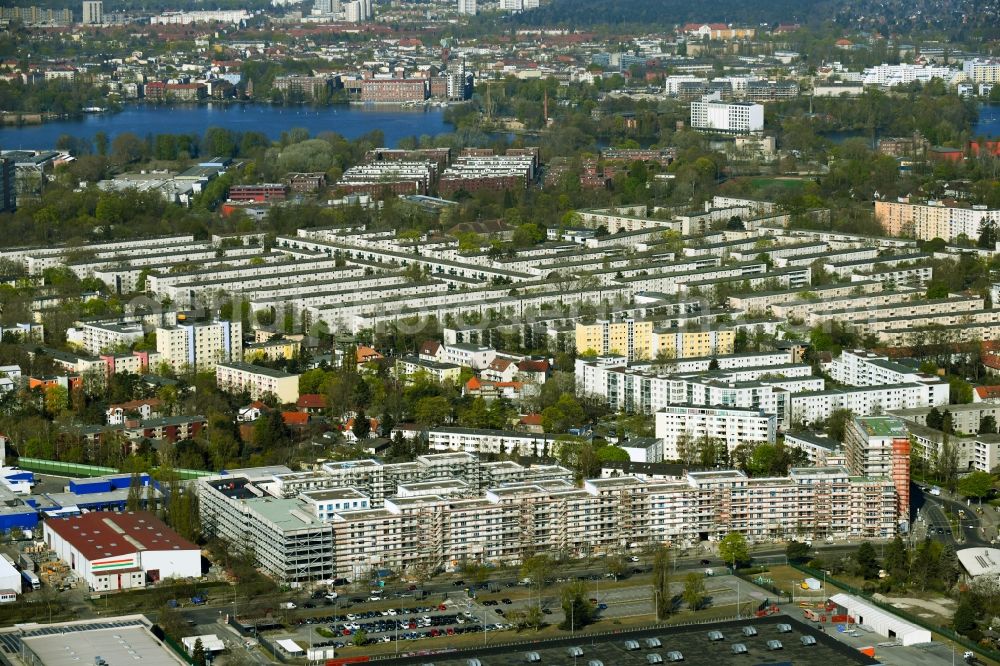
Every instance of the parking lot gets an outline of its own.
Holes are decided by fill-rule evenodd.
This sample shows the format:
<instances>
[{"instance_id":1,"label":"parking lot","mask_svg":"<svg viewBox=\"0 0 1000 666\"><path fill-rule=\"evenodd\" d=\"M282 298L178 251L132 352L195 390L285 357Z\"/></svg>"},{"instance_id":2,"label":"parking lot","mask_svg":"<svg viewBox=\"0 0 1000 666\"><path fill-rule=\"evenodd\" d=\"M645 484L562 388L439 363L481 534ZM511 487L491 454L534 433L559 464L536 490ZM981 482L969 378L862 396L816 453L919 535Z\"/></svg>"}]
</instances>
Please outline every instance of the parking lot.
<instances>
[{"instance_id":1,"label":"parking lot","mask_svg":"<svg viewBox=\"0 0 1000 666\"><path fill-rule=\"evenodd\" d=\"M630 633L610 634L578 641L562 640L522 646L517 649L493 648L463 655L451 654L424 655L394 662L401 664L433 664L437 666L468 666L470 658L477 660L481 666L509 666L528 663L572 665L578 666L596 661L605 666L647 665L653 663L670 663L670 657L689 665L702 666L724 666L728 664L769 664L789 663L821 666L878 663L856 650L841 644L811 627L785 615L759 619L667 628ZM754 635L744 635L743 627L753 627ZM779 630L779 624L788 624L789 631ZM720 639L714 640L708 635L717 631ZM532 653L538 654L536 662Z\"/></svg>"},{"instance_id":2,"label":"parking lot","mask_svg":"<svg viewBox=\"0 0 1000 666\"><path fill-rule=\"evenodd\" d=\"M313 616L301 620L294 638L303 644L315 647L341 647L353 644L358 632L363 632L367 639L374 642L410 641L485 632L493 632L512 628L503 617L489 610L467 602L449 600L445 603L423 606L402 605L398 607L379 610L358 610L352 612ZM327 631L333 636L323 636Z\"/></svg>"},{"instance_id":3,"label":"parking lot","mask_svg":"<svg viewBox=\"0 0 1000 666\"><path fill-rule=\"evenodd\" d=\"M655 621L652 590L648 583L629 580L618 581L596 576L584 576L577 579L559 579L543 589L509 584L468 590L460 588L442 599L415 601L411 596L373 603L358 598L357 610L351 598L339 598L328 607L318 600L312 605L324 609L317 614L298 618L295 633L291 636L303 645L338 648L353 645L358 632L363 631L368 640L388 643L398 640L401 651L436 648L442 644L440 640L471 633L488 633L512 629L511 617L519 611L538 605L542 608L545 624L556 625L564 620L560 597L562 585L578 580L584 582L589 600L595 609L597 619L615 621L628 619ZM744 610L757 606L766 596L765 592L728 575L706 577L707 608L730 609L735 617L738 598ZM683 581L674 581L670 589L678 599L683 591ZM417 648L413 641L421 641L421 647Z\"/></svg>"}]
</instances>

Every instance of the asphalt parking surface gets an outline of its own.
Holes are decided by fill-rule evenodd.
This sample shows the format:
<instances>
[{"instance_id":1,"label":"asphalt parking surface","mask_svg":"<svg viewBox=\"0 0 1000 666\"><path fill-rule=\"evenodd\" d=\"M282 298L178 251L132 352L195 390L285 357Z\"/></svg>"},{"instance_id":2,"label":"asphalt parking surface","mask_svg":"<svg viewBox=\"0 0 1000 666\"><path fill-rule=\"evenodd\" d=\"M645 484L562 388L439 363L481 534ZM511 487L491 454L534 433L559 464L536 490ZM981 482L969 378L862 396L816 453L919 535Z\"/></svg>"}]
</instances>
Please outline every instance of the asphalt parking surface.
<instances>
[{"instance_id":1,"label":"asphalt parking surface","mask_svg":"<svg viewBox=\"0 0 1000 666\"><path fill-rule=\"evenodd\" d=\"M650 654L659 654L667 664L668 653L675 651L682 653L684 665L714 666L787 663L823 666L878 663L856 650L840 643L809 626L787 616L772 616L767 618L665 628L640 632L624 632L576 641L563 639L510 649L495 648L477 653L422 655L392 662L402 664L432 664L436 666L468 666L470 658L479 660L481 666L509 666L528 663L527 653L536 651L541 659L535 663L586 666L592 660L598 660L605 666L649 665ZM708 631L719 630L725 638L716 642L708 639ZM747 637L742 632L743 626L754 626L758 635ZM814 645L806 646L800 641L803 635L811 636L817 640ZM737 654L732 651L735 643L745 644L748 652ZM780 633L777 626L781 622L792 626L792 632ZM781 649L768 649L767 641L780 640ZM658 639L662 645L648 648L646 640L650 638ZM640 645L639 649L627 649L626 640L635 640ZM567 650L573 647L579 647L583 655L571 656Z\"/></svg>"}]
</instances>

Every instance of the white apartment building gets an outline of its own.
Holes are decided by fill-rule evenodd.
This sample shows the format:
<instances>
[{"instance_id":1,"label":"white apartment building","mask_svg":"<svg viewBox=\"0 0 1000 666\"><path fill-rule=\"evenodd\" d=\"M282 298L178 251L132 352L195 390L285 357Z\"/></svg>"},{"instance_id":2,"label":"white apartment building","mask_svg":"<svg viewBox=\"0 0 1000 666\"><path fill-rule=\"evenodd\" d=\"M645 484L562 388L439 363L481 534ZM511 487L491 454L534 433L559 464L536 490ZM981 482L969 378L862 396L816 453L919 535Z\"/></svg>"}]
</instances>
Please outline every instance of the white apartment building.
<instances>
[{"instance_id":1,"label":"white apartment building","mask_svg":"<svg viewBox=\"0 0 1000 666\"><path fill-rule=\"evenodd\" d=\"M723 441L730 452L743 443L774 443L777 429L777 417L758 409L729 408L673 405L655 412L655 432L662 445L662 454L660 460L650 461L677 460L681 457L678 445L686 440L695 446L705 438Z\"/></svg>"},{"instance_id":2,"label":"white apartment building","mask_svg":"<svg viewBox=\"0 0 1000 666\"><path fill-rule=\"evenodd\" d=\"M496 350L490 347L466 343L457 343L452 345L445 344L440 347L439 354L441 362L472 368L473 370L480 371L488 367L496 357Z\"/></svg>"},{"instance_id":3,"label":"white apartment building","mask_svg":"<svg viewBox=\"0 0 1000 666\"><path fill-rule=\"evenodd\" d=\"M555 436L549 435L511 431L449 427L439 427L425 432L429 448L434 451L445 451L464 452L472 454L501 454L528 457L542 457L554 455L553 447L556 443Z\"/></svg>"},{"instance_id":4,"label":"white apartment building","mask_svg":"<svg viewBox=\"0 0 1000 666\"><path fill-rule=\"evenodd\" d=\"M458 0L457 7L458 13L464 15L477 15L477 0Z\"/></svg>"},{"instance_id":5,"label":"white apartment building","mask_svg":"<svg viewBox=\"0 0 1000 666\"><path fill-rule=\"evenodd\" d=\"M220 362L215 365L216 383L218 388L233 393L248 392L252 400L258 400L269 394L275 396L281 404L297 402L299 395L299 375L256 365L239 362Z\"/></svg>"},{"instance_id":6,"label":"white apartment building","mask_svg":"<svg viewBox=\"0 0 1000 666\"><path fill-rule=\"evenodd\" d=\"M238 321L219 321L208 323L180 324L168 327L158 327L156 331L157 349L163 361L168 362L176 371L212 371L218 362L242 360L242 324Z\"/></svg>"},{"instance_id":7,"label":"white apartment building","mask_svg":"<svg viewBox=\"0 0 1000 666\"><path fill-rule=\"evenodd\" d=\"M908 383L933 379L932 377L913 368L888 360L888 357L861 350L845 350L831 362L829 372L832 379L839 383L851 386L873 386Z\"/></svg>"},{"instance_id":8,"label":"white apartment building","mask_svg":"<svg viewBox=\"0 0 1000 666\"><path fill-rule=\"evenodd\" d=\"M863 72L863 85L875 85L887 88L911 83L915 81L926 83L935 78L939 78L949 85L955 83L961 71L953 68L937 66L902 63L897 65L884 64L867 68Z\"/></svg>"},{"instance_id":9,"label":"white apartment building","mask_svg":"<svg viewBox=\"0 0 1000 666\"><path fill-rule=\"evenodd\" d=\"M230 23L236 25L253 17L245 8L238 10L209 10L164 12L157 16L150 16L150 23L154 25L188 25L194 23Z\"/></svg>"},{"instance_id":10,"label":"white apartment building","mask_svg":"<svg viewBox=\"0 0 1000 666\"><path fill-rule=\"evenodd\" d=\"M810 464L817 466L824 466L828 464L828 460L839 455L841 443L824 435L810 431L797 431L784 433L784 443L786 447L801 449L808 457Z\"/></svg>"},{"instance_id":11,"label":"white apartment building","mask_svg":"<svg viewBox=\"0 0 1000 666\"><path fill-rule=\"evenodd\" d=\"M102 25L104 21L103 16L103 0L84 0L82 4L82 25Z\"/></svg>"},{"instance_id":12,"label":"white apartment building","mask_svg":"<svg viewBox=\"0 0 1000 666\"><path fill-rule=\"evenodd\" d=\"M861 387L850 390L831 390L794 394L790 396L787 420L793 426L798 426L824 422L836 409L849 409L855 416L866 416L877 415L890 410L910 409L948 404L948 384L939 382L916 382L912 383Z\"/></svg>"},{"instance_id":13,"label":"white apartment building","mask_svg":"<svg viewBox=\"0 0 1000 666\"><path fill-rule=\"evenodd\" d=\"M714 93L704 97L699 101L692 102L690 116L692 128L728 133L745 134L763 131L764 123L764 105L747 102L735 102L731 103L723 102L719 93Z\"/></svg>"},{"instance_id":14,"label":"white apartment building","mask_svg":"<svg viewBox=\"0 0 1000 666\"><path fill-rule=\"evenodd\" d=\"M652 413L671 405L714 406L758 409L777 416L779 425L786 425L787 404L790 395L800 392L823 390L825 383L821 377L812 376L811 367L804 364L788 364L706 372L707 368L699 369L694 372L680 372L676 369L656 371L649 365L606 364L578 359L576 363L576 375L578 390L583 394L604 398L613 410L623 410L631 412Z\"/></svg>"},{"instance_id":15,"label":"white apartment building","mask_svg":"<svg viewBox=\"0 0 1000 666\"><path fill-rule=\"evenodd\" d=\"M71 328L67 330L67 342L79 346L91 355L98 355L109 351L130 348L133 343L143 339L145 333L141 324L85 324L78 328Z\"/></svg>"},{"instance_id":16,"label":"white apartment building","mask_svg":"<svg viewBox=\"0 0 1000 666\"><path fill-rule=\"evenodd\" d=\"M895 491L890 480L852 477L844 467L794 468L787 477L750 479L743 472L726 470L688 473L680 479L646 480L631 476L585 480L581 488L566 480L527 480L482 488L455 476L451 482L410 484L375 509L362 488L307 490L292 496L271 494L268 482L275 475L269 468L237 470L226 476L204 478L197 481L202 522L207 531L254 549L265 572L287 583L339 576L361 579L376 568L402 572L415 568L446 566L463 561L515 564L534 552L563 552L575 557L640 549L657 542L687 547L737 531L753 542L795 538L892 538L896 529Z\"/></svg>"}]
</instances>

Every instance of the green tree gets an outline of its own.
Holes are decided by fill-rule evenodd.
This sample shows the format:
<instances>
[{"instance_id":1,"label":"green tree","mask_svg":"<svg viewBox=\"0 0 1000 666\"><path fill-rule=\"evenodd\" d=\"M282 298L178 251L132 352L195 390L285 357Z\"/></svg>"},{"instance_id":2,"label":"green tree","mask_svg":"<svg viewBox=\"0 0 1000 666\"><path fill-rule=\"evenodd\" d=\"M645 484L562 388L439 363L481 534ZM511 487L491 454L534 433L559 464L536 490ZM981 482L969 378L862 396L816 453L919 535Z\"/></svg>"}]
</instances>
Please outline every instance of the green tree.
<instances>
[{"instance_id":1,"label":"green tree","mask_svg":"<svg viewBox=\"0 0 1000 666\"><path fill-rule=\"evenodd\" d=\"M672 566L669 549L666 545L661 543L657 545L653 553L653 560L652 583L654 593L654 601L657 620L662 620L671 614L673 607L673 600L670 585Z\"/></svg>"},{"instance_id":2,"label":"green tree","mask_svg":"<svg viewBox=\"0 0 1000 666\"><path fill-rule=\"evenodd\" d=\"M703 575L696 572L690 572L685 578L685 583L682 598L691 610L699 610L705 598L706 592Z\"/></svg>"},{"instance_id":3,"label":"green tree","mask_svg":"<svg viewBox=\"0 0 1000 666\"><path fill-rule=\"evenodd\" d=\"M936 406L931 408L926 417L926 426L937 430L941 430L943 423L943 416Z\"/></svg>"},{"instance_id":4,"label":"green tree","mask_svg":"<svg viewBox=\"0 0 1000 666\"><path fill-rule=\"evenodd\" d=\"M847 425L853 417L853 413L847 409L835 409L828 418L825 431L830 438L837 442L843 442L846 432Z\"/></svg>"},{"instance_id":5,"label":"green tree","mask_svg":"<svg viewBox=\"0 0 1000 666\"><path fill-rule=\"evenodd\" d=\"M561 605L564 615L564 620L559 624L559 629L574 631L584 627L592 621L594 613L594 609L587 599L586 588L582 581L574 581L564 586L561 593Z\"/></svg>"},{"instance_id":6,"label":"green tree","mask_svg":"<svg viewBox=\"0 0 1000 666\"><path fill-rule=\"evenodd\" d=\"M157 625L168 635L178 641L186 626L184 618L179 610L168 605L165 605L159 609L157 616Z\"/></svg>"},{"instance_id":7,"label":"green tree","mask_svg":"<svg viewBox=\"0 0 1000 666\"><path fill-rule=\"evenodd\" d=\"M976 471L966 475L959 480L957 484L957 490L963 496L968 498L981 499L986 497L992 492L994 484L994 478L989 472L981 471Z\"/></svg>"},{"instance_id":8,"label":"green tree","mask_svg":"<svg viewBox=\"0 0 1000 666\"><path fill-rule=\"evenodd\" d=\"M720 556L725 562L729 563L735 568L740 564L750 562L749 546L743 534L738 532L730 532L719 542L719 550Z\"/></svg>"},{"instance_id":9,"label":"green tree","mask_svg":"<svg viewBox=\"0 0 1000 666\"><path fill-rule=\"evenodd\" d=\"M419 399L414 406L413 414L415 422L424 427L429 427L439 425L446 422L449 418L451 414L451 406L447 398L440 396L433 396Z\"/></svg>"},{"instance_id":10,"label":"green tree","mask_svg":"<svg viewBox=\"0 0 1000 666\"><path fill-rule=\"evenodd\" d=\"M353 637L353 641L354 645L358 647L362 647L366 645L368 641L367 633L362 629L358 629L355 633Z\"/></svg>"},{"instance_id":11,"label":"green tree","mask_svg":"<svg viewBox=\"0 0 1000 666\"><path fill-rule=\"evenodd\" d=\"M544 583L544 581L552 569L553 564L549 556L544 554L538 554L526 558L522 563L520 569L520 574L522 578L530 580L533 585L540 588Z\"/></svg>"},{"instance_id":12,"label":"green tree","mask_svg":"<svg viewBox=\"0 0 1000 666\"><path fill-rule=\"evenodd\" d=\"M903 540L898 534L885 548L885 556L884 567L894 583L906 584L909 575L910 555Z\"/></svg>"},{"instance_id":13,"label":"green tree","mask_svg":"<svg viewBox=\"0 0 1000 666\"><path fill-rule=\"evenodd\" d=\"M995 418L991 415L986 415L981 419L979 427L979 434L997 434L997 424Z\"/></svg>"},{"instance_id":14,"label":"green tree","mask_svg":"<svg viewBox=\"0 0 1000 666\"><path fill-rule=\"evenodd\" d=\"M138 473L133 473L130 480L129 490L126 501L126 511L137 511L141 509L142 497L141 478Z\"/></svg>"},{"instance_id":15,"label":"green tree","mask_svg":"<svg viewBox=\"0 0 1000 666\"><path fill-rule=\"evenodd\" d=\"M874 546L869 542L865 541L859 547L854 556L858 569L858 574L866 580L877 578L880 567Z\"/></svg>"},{"instance_id":16,"label":"green tree","mask_svg":"<svg viewBox=\"0 0 1000 666\"><path fill-rule=\"evenodd\" d=\"M355 416L352 428L352 432L359 442L367 439L371 431L371 422L363 410L359 410Z\"/></svg>"},{"instance_id":17,"label":"green tree","mask_svg":"<svg viewBox=\"0 0 1000 666\"><path fill-rule=\"evenodd\" d=\"M955 630L961 634L967 634L976 628L977 611L972 595L968 593L964 593L960 597L959 603L954 613L952 625Z\"/></svg>"},{"instance_id":18,"label":"green tree","mask_svg":"<svg viewBox=\"0 0 1000 666\"><path fill-rule=\"evenodd\" d=\"M545 240L546 236L546 229L535 223L525 223L517 227L512 236L512 242L515 247L529 247L538 244Z\"/></svg>"},{"instance_id":19,"label":"green tree","mask_svg":"<svg viewBox=\"0 0 1000 666\"><path fill-rule=\"evenodd\" d=\"M206 655L204 646L200 637L195 642L192 652L192 663L196 666L206 666Z\"/></svg>"},{"instance_id":20,"label":"green tree","mask_svg":"<svg viewBox=\"0 0 1000 666\"><path fill-rule=\"evenodd\" d=\"M810 554L811 548L807 543L795 540L791 540L786 547L786 556L789 561L796 562L803 562L808 560Z\"/></svg>"}]
</instances>

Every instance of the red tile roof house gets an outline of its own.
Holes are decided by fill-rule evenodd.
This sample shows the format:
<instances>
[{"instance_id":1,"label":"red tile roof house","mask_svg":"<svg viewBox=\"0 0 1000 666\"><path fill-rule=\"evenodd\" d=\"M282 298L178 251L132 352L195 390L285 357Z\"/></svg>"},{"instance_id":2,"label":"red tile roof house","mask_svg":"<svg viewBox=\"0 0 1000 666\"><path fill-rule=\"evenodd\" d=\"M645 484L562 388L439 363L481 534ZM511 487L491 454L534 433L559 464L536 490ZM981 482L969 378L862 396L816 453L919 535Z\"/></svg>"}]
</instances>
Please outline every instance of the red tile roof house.
<instances>
[{"instance_id":1,"label":"red tile roof house","mask_svg":"<svg viewBox=\"0 0 1000 666\"><path fill-rule=\"evenodd\" d=\"M303 428L308 426L310 417L309 413L302 412L282 411L282 417L284 422L287 426L295 428Z\"/></svg>"},{"instance_id":2,"label":"red tile roof house","mask_svg":"<svg viewBox=\"0 0 1000 666\"><path fill-rule=\"evenodd\" d=\"M1000 402L1000 386L994 386L981 386L975 387L973 395L973 402Z\"/></svg>"},{"instance_id":3,"label":"red tile roof house","mask_svg":"<svg viewBox=\"0 0 1000 666\"><path fill-rule=\"evenodd\" d=\"M201 554L199 548L176 533L152 513L140 511L123 513L95 512L67 518L50 518L43 523L43 538L47 546L95 591L111 591L142 587L166 578L201 578Z\"/></svg>"},{"instance_id":4,"label":"red tile roof house","mask_svg":"<svg viewBox=\"0 0 1000 666\"><path fill-rule=\"evenodd\" d=\"M312 414L321 414L326 408L326 397L321 394L301 394L296 405L300 411Z\"/></svg>"}]
</instances>

